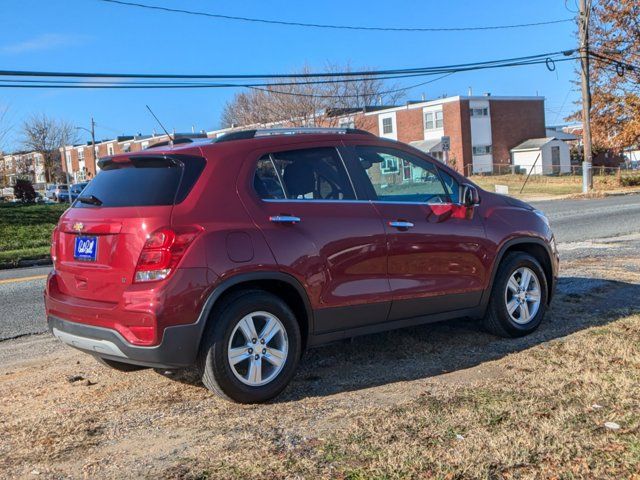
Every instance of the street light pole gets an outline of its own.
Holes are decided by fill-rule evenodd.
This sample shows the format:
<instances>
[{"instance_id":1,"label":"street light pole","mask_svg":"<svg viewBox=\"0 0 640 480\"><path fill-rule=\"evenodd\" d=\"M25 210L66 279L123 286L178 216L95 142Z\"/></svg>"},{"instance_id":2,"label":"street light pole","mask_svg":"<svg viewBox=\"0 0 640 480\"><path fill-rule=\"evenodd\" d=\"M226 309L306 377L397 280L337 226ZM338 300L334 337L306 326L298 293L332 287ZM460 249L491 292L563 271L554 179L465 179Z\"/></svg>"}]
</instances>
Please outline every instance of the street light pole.
<instances>
[{"instance_id":1,"label":"street light pole","mask_svg":"<svg viewBox=\"0 0 640 480\"><path fill-rule=\"evenodd\" d=\"M95 130L95 122L93 117L91 117L91 124L90 122L91 128L89 129L82 127L74 127L79 130L83 130L87 132L91 135L91 141L92 157L94 164L94 169L96 169L98 160L96 151Z\"/></svg>"},{"instance_id":2,"label":"street light pole","mask_svg":"<svg viewBox=\"0 0 640 480\"><path fill-rule=\"evenodd\" d=\"M590 119L591 99L589 72L590 65L589 38L589 27L591 0L580 0L580 10L578 18L578 25L580 41L581 71L582 114L583 126L583 160L582 164L583 180L583 185L582 192L586 193L593 188L592 169L592 143Z\"/></svg>"}]
</instances>

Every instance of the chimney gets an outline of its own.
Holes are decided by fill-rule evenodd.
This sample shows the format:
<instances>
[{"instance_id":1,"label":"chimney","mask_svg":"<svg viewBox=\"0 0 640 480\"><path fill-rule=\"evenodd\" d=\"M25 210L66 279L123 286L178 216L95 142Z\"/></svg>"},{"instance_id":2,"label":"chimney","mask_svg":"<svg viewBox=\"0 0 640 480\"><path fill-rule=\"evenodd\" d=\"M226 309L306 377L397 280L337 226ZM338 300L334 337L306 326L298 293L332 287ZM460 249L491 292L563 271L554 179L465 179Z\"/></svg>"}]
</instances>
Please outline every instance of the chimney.
<instances>
[{"instance_id":1,"label":"chimney","mask_svg":"<svg viewBox=\"0 0 640 480\"><path fill-rule=\"evenodd\" d=\"M470 85L468 88L468 96L472 96L473 94L472 88Z\"/></svg>"},{"instance_id":2,"label":"chimney","mask_svg":"<svg viewBox=\"0 0 640 480\"><path fill-rule=\"evenodd\" d=\"M421 96L421 100L424 102L426 98L424 93L422 93Z\"/></svg>"}]
</instances>

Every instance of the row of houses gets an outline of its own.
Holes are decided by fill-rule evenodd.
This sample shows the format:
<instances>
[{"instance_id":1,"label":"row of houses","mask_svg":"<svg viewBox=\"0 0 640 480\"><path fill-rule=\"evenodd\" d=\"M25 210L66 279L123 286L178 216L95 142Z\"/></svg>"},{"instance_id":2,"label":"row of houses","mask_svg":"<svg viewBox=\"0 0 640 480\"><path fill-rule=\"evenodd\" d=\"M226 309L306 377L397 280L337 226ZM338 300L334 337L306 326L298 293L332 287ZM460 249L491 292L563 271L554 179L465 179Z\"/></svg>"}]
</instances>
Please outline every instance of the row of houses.
<instances>
[{"instance_id":1,"label":"row of houses","mask_svg":"<svg viewBox=\"0 0 640 480\"><path fill-rule=\"evenodd\" d=\"M36 152L18 152L10 154L0 154L0 186L5 186L14 185L18 178L26 178L30 180L37 189L44 190L46 179L45 164L43 155Z\"/></svg>"},{"instance_id":2,"label":"row of houses","mask_svg":"<svg viewBox=\"0 0 640 480\"><path fill-rule=\"evenodd\" d=\"M323 111L303 122L287 120L266 126L270 127L299 125L310 126L331 126L363 129L381 137L408 143L447 163L466 175L493 172L504 166L519 164L523 171L531 167L538 152L542 158L536 161L540 169L545 164L544 173L566 172L570 167L569 149L567 142L578 138L558 130L546 129L544 96L496 96L486 95L454 96L432 100L410 101L403 105L381 106ZM78 182L92 179L99 171L96 159L117 154L141 151L156 143L169 140L166 135L146 135L138 134L99 141L95 144L69 145L60 149L61 168L69 181ZM230 128L206 132L173 135L178 138L182 136L215 138L234 130Z\"/></svg>"}]
</instances>

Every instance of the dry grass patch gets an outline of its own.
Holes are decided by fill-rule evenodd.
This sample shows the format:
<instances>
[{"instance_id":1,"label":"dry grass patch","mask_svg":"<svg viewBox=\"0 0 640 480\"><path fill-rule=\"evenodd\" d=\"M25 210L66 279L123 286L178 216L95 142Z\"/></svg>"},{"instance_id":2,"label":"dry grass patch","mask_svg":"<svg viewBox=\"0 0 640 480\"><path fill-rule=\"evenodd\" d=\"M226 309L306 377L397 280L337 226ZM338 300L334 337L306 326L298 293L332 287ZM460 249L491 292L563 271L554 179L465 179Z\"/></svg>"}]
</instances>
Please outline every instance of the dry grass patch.
<instances>
[{"instance_id":1,"label":"dry grass patch","mask_svg":"<svg viewBox=\"0 0 640 480\"><path fill-rule=\"evenodd\" d=\"M582 190L582 179L580 175L547 176L539 175L531 175L528 180L521 195L550 196L559 195L580 194ZM508 174L504 175L475 175L468 177L483 189L493 192L496 184L509 186L509 195L519 196L527 175ZM595 175L593 179L595 192L621 191L627 190L632 191L638 190L631 185L623 186L615 175Z\"/></svg>"},{"instance_id":2,"label":"dry grass patch","mask_svg":"<svg viewBox=\"0 0 640 480\"><path fill-rule=\"evenodd\" d=\"M56 343L49 352L0 366L0 478L26 478L35 470L38 478L163 478L186 479L223 478L388 478L508 478L634 478L640 476L640 320L637 305L640 272L637 258L588 258L567 263L559 294L538 333L519 340L504 340L482 333L473 322L457 321L371 336L309 352L291 387L273 404L242 406L219 400L186 375L173 382L149 370L126 375L103 368L90 357ZM621 428L611 431L604 423L615 422ZM626 311L616 311L616 305L630 305ZM83 380L69 381L72 375L81 375Z\"/></svg>"},{"instance_id":3,"label":"dry grass patch","mask_svg":"<svg viewBox=\"0 0 640 480\"><path fill-rule=\"evenodd\" d=\"M342 427L328 436L317 437L309 430L304 437L284 439L268 434L254 442L240 443L224 453L205 448L202 453L209 461L194 457L181 465L185 477L280 478L288 477L333 478L631 478L640 474L640 316L634 315L605 326L594 328L505 357L497 362L510 372L499 380L468 386L443 387L436 382L420 394L419 399L395 408L372 408L345 416ZM613 431L605 427L605 422L616 422L621 428Z\"/></svg>"}]
</instances>

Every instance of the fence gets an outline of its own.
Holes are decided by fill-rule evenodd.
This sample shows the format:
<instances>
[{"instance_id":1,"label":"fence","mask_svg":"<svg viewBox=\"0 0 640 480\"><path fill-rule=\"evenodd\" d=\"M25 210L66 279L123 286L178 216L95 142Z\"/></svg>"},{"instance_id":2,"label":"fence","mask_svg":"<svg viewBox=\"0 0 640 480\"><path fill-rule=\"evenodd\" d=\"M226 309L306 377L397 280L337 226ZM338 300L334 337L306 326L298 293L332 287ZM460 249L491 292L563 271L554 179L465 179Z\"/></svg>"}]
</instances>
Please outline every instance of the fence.
<instances>
[{"instance_id":1,"label":"fence","mask_svg":"<svg viewBox=\"0 0 640 480\"><path fill-rule=\"evenodd\" d=\"M492 176L503 175L526 176L535 165L532 165L491 164L491 171L477 172L473 173L473 165L469 164L465 166L465 176ZM560 167L545 167L543 173L532 173L532 176L560 176L564 177L577 176L582 176L582 165L573 165L569 166L561 166L564 171L560 171ZM633 170L624 166L615 167L597 166L592 166L592 172L593 176L613 176L619 178L624 175L634 173L640 175L640 170Z\"/></svg>"}]
</instances>

